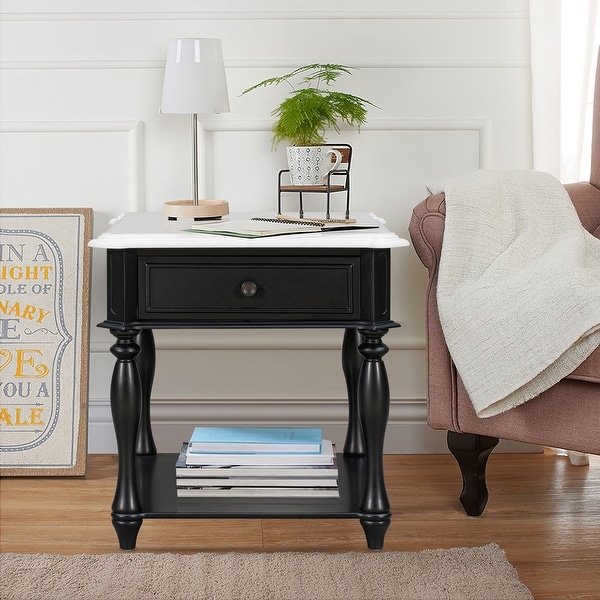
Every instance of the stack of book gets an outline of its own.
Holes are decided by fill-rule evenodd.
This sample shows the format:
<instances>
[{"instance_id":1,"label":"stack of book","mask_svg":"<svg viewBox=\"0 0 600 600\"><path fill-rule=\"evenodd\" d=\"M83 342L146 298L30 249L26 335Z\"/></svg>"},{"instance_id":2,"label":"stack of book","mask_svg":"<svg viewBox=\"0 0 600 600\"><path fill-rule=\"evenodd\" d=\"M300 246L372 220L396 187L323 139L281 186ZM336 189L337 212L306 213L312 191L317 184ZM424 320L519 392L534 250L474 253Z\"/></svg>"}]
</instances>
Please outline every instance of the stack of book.
<instances>
[{"instance_id":1,"label":"stack of book","mask_svg":"<svg viewBox=\"0 0 600 600\"><path fill-rule=\"evenodd\" d=\"M322 439L322 430L317 428L229 427L197 427L189 441L183 444L176 466L177 496L185 497L339 497L337 478L338 472L334 447L331 441Z\"/></svg>"}]
</instances>

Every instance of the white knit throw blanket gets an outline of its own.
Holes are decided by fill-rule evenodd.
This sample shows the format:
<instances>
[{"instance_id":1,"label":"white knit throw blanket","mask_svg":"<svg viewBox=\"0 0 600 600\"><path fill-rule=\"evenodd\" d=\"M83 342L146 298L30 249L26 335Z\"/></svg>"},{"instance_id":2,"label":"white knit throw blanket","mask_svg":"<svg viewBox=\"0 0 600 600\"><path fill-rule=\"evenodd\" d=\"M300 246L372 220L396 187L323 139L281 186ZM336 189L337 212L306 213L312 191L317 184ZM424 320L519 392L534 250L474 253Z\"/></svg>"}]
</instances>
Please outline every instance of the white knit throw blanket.
<instances>
[{"instance_id":1,"label":"white knit throw blanket","mask_svg":"<svg viewBox=\"0 0 600 600\"><path fill-rule=\"evenodd\" d=\"M489 417L522 404L552 386L579 366L600 343L600 241L584 229L563 186L551 175L539 172L480 170L460 178L429 187L431 193L445 192L447 211L437 290L440 319L448 347L478 416Z\"/></svg>"}]
</instances>

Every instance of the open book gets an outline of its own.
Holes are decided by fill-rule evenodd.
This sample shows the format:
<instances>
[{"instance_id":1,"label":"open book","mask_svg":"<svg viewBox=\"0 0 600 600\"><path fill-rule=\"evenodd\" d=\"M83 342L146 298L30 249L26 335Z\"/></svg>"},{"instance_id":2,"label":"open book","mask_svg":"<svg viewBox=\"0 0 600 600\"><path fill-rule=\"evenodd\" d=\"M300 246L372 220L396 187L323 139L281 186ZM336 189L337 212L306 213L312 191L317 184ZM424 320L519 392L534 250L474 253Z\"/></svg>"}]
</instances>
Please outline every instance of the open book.
<instances>
[{"instance_id":1,"label":"open book","mask_svg":"<svg viewBox=\"0 0 600 600\"><path fill-rule=\"evenodd\" d=\"M193 232L241 237L246 238L256 238L281 235L336 231L340 230L378 228L377 224L373 223L363 224L343 221L309 220L298 220L279 218L271 218L253 217L255 218L219 222L203 223L194 223L188 230Z\"/></svg>"}]
</instances>

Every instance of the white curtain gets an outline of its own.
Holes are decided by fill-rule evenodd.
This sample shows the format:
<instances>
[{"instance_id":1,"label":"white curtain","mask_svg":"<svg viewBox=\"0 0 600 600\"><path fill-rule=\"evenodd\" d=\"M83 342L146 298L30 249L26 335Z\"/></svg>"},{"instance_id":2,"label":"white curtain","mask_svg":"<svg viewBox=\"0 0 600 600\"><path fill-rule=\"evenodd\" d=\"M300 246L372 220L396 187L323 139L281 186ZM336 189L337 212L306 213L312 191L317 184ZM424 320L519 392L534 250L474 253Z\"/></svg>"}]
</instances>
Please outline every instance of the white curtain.
<instances>
[{"instance_id":1,"label":"white curtain","mask_svg":"<svg viewBox=\"0 0 600 600\"><path fill-rule=\"evenodd\" d=\"M532 75L533 153L534 169L551 173L564 183L589 179L590 168L591 126L593 88L600 29L599 0L530 0L531 65Z\"/></svg>"}]
</instances>

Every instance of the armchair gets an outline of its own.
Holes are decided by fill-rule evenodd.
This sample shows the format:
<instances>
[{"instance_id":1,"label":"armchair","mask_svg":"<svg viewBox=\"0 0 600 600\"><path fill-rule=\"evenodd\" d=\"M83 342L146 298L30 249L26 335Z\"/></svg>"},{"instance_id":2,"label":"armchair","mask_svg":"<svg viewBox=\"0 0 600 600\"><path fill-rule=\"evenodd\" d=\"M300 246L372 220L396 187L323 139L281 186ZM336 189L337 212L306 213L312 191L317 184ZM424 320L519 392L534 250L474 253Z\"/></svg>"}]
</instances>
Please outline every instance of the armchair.
<instances>
[{"instance_id":1,"label":"armchair","mask_svg":"<svg viewBox=\"0 0 600 600\"><path fill-rule=\"evenodd\" d=\"M458 462L463 477L463 487L460 500L467 514L471 516L479 516L486 506L488 495L485 479L485 469L488 457L501 438L593 454L600 454L600 348L596 349L583 363L568 376L527 403L492 417L481 418L477 416L447 348L439 318L436 295L439 263L443 239L446 209L444 193L428 196L415 207L409 227L409 231L416 253L429 271L429 283L426 295L427 387L428 424L435 429L447 430L447 446ZM583 226L596 237L600 238L600 67L596 76L591 177L590 181L565 185Z\"/></svg>"}]
</instances>

